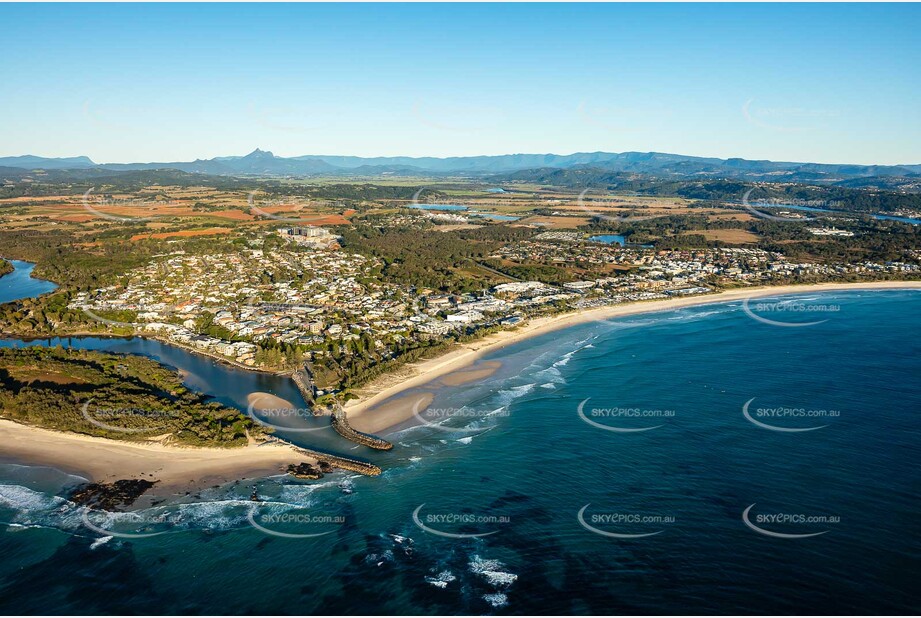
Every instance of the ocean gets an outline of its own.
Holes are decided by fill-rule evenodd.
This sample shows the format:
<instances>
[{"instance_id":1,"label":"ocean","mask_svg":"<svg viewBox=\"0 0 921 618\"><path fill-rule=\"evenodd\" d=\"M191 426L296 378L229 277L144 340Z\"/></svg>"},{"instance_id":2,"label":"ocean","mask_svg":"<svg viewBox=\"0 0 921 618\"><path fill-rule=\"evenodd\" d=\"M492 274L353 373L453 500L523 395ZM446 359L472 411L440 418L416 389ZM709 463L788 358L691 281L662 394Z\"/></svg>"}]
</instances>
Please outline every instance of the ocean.
<instances>
[{"instance_id":1,"label":"ocean","mask_svg":"<svg viewBox=\"0 0 921 618\"><path fill-rule=\"evenodd\" d=\"M384 454L356 446L341 447L343 454L369 458L386 470L376 479L339 473L314 482L274 476L255 483L263 503L251 503L252 482L216 487L132 514L85 513L61 497L82 479L47 468L0 463L0 609L3 613L434 614L901 614L918 613L921 542L917 524L921 472L921 291L847 291L708 305L588 323L517 343L482 359L503 363L492 376L476 384L415 389L436 394L425 422L386 434L396 447ZM209 374L202 388L221 390L220 377ZM237 386L227 385L222 400L238 402Z\"/></svg>"}]
</instances>

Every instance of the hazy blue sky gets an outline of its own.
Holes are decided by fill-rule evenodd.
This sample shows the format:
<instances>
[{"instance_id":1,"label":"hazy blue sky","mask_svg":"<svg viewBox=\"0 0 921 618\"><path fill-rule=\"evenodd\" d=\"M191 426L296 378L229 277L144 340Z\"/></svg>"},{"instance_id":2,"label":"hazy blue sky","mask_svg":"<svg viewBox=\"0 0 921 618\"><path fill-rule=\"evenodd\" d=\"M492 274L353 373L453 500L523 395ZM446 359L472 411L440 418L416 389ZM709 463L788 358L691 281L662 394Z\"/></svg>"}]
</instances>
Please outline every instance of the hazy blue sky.
<instances>
[{"instance_id":1,"label":"hazy blue sky","mask_svg":"<svg viewBox=\"0 0 921 618\"><path fill-rule=\"evenodd\" d=\"M257 147L282 155L323 154L442 156L524 152L657 151L709 156L852 163L921 163L921 8L917 5L200 5L5 5L0 5L0 155L90 156L98 162L171 161L246 153Z\"/></svg>"}]
</instances>

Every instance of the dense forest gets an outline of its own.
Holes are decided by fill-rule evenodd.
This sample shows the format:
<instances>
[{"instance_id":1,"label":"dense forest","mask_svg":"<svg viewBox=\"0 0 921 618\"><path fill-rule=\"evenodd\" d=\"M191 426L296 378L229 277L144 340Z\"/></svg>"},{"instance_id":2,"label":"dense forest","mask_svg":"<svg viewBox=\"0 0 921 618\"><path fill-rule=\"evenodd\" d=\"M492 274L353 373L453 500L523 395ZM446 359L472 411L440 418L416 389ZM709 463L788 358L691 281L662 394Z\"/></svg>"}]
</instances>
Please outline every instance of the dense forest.
<instances>
[{"instance_id":1,"label":"dense forest","mask_svg":"<svg viewBox=\"0 0 921 618\"><path fill-rule=\"evenodd\" d=\"M187 389L182 383L179 375L154 361L143 357L57 348L31 347L18 349L0 349L0 408L4 417L22 423L47 428L121 440L139 440L167 436L166 442L194 446L241 446L247 444L247 436L265 438L265 429L237 410L209 401L203 396Z\"/></svg>"},{"instance_id":2,"label":"dense forest","mask_svg":"<svg viewBox=\"0 0 921 618\"><path fill-rule=\"evenodd\" d=\"M371 338L365 334L357 340L351 341L345 346L330 346L328 355L311 363L310 368L318 387L325 388L334 385L346 392L340 396L344 401L356 396L348 391L359 388L377 377L393 371L409 363L436 356L445 352L458 343L469 342L499 330L497 325L470 326L463 331L445 338L434 338L422 341L406 339L393 345L392 354L384 359L375 350ZM321 397L320 404L325 401Z\"/></svg>"},{"instance_id":3,"label":"dense forest","mask_svg":"<svg viewBox=\"0 0 921 618\"><path fill-rule=\"evenodd\" d=\"M614 233L623 235L632 243L653 243L657 249L698 249L734 246L734 244L710 239L695 231L737 229L752 232L759 240L749 246L782 253L792 260L857 263L863 261L914 261L906 252L907 248L921 246L921 226L895 221L879 220L866 216L851 217L848 221L821 215L813 225L825 224L854 232L852 237L814 236L803 222L760 219L745 221L728 219L712 220L704 215L672 215L657 218L624 222L617 222L596 218L581 228L593 234Z\"/></svg>"},{"instance_id":4,"label":"dense forest","mask_svg":"<svg viewBox=\"0 0 921 618\"><path fill-rule=\"evenodd\" d=\"M385 263L381 273L384 279L411 286L454 293L474 292L507 280L478 264L504 243L527 238L537 232L528 229L503 226L493 226L443 232L432 230L421 231L415 227L379 229L365 223L359 223L352 229L342 230L344 249L379 258Z\"/></svg>"},{"instance_id":5,"label":"dense forest","mask_svg":"<svg viewBox=\"0 0 921 618\"><path fill-rule=\"evenodd\" d=\"M97 237L93 235L79 237L65 231L0 230L0 243L8 257L37 263L35 276L80 289L99 287L113 281L115 277L149 260L149 252L140 243L116 242L95 243ZM132 233L123 229L118 234L125 235Z\"/></svg>"},{"instance_id":6,"label":"dense forest","mask_svg":"<svg viewBox=\"0 0 921 618\"><path fill-rule=\"evenodd\" d=\"M410 200L422 187L410 185L363 183L292 183L274 179L241 178L185 172L171 169L115 171L96 168L51 170L34 170L0 167L0 199L57 195L81 195L92 188L96 194L111 193L131 193L152 186L198 187L205 186L220 191L247 192L257 190L272 196L291 196L350 201L383 200ZM444 197L439 191L426 190L425 197Z\"/></svg>"},{"instance_id":7,"label":"dense forest","mask_svg":"<svg viewBox=\"0 0 921 618\"><path fill-rule=\"evenodd\" d=\"M126 171L121 172L97 168L50 170L30 170L18 168L0 167L0 199L24 197L35 197L53 195L81 195L93 188L99 193L123 193L134 192L153 185L189 187L208 186L220 190L250 190L258 188L258 182L251 180L244 180L231 177L189 173L170 169Z\"/></svg>"},{"instance_id":8,"label":"dense forest","mask_svg":"<svg viewBox=\"0 0 921 618\"><path fill-rule=\"evenodd\" d=\"M323 199L354 201L394 200L411 200L416 193L420 191L420 187L403 185L381 185L370 183L302 184L286 184L275 182L268 182L259 187L263 191L272 196L293 196ZM433 197L444 197L440 192L432 191L425 191L426 198Z\"/></svg>"}]
</instances>

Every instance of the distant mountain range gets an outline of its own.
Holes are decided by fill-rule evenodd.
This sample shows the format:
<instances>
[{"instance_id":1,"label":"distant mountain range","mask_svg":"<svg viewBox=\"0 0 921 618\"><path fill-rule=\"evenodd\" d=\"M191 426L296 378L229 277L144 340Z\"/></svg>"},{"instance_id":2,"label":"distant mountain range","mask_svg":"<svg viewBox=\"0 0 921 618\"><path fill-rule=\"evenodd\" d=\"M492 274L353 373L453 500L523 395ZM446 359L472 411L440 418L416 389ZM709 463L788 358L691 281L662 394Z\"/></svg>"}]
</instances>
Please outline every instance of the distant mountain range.
<instances>
[{"instance_id":1,"label":"distant mountain range","mask_svg":"<svg viewBox=\"0 0 921 618\"><path fill-rule=\"evenodd\" d=\"M88 157L82 156L76 157L50 158L28 155L22 156L0 157L0 167L22 168L29 169L78 169L98 166Z\"/></svg>"},{"instance_id":2,"label":"distant mountain range","mask_svg":"<svg viewBox=\"0 0 921 618\"><path fill-rule=\"evenodd\" d=\"M369 157L311 155L295 157L277 157L273 153L257 149L247 155L199 159L189 162L166 162L115 164L97 164L87 157L47 158L30 155L0 158L0 167L34 170L94 169L117 172L124 171L172 169L190 173L231 176L366 176L384 174L439 176L454 175L481 176L518 173L527 170L553 170L587 168L616 173L640 174L674 179L719 178L789 182L830 183L869 178L909 178L921 176L921 164L892 166L782 162L759 160L709 158L651 152L550 154L522 154L441 158L429 157Z\"/></svg>"}]
</instances>

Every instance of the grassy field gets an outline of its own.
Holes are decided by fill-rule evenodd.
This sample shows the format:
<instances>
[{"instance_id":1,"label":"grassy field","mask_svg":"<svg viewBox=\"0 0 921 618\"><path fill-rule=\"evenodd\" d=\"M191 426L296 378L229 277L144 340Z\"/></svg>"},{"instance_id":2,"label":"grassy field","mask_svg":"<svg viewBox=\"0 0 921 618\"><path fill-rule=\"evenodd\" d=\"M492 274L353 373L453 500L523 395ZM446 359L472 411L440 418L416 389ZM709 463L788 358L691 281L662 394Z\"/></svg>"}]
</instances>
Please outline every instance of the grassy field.
<instances>
[{"instance_id":1,"label":"grassy field","mask_svg":"<svg viewBox=\"0 0 921 618\"><path fill-rule=\"evenodd\" d=\"M703 236L708 240L716 240L734 244L757 243L761 237L753 233L746 230L736 229L715 229L713 230L691 230L687 234L699 234Z\"/></svg>"}]
</instances>

